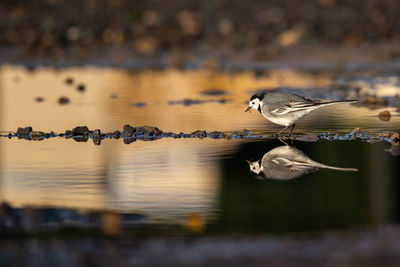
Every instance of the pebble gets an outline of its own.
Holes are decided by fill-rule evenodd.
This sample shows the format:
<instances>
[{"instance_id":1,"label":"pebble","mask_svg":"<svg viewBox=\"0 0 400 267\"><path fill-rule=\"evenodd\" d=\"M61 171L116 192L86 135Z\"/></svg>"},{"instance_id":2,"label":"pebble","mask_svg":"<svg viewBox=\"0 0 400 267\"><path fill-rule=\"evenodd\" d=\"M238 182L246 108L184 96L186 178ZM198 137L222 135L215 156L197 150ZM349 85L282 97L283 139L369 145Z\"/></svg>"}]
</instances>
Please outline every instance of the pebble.
<instances>
[{"instance_id":1,"label":"pebble","mask_svg":"<svg viewBox=\"0 0 400 267\"><path fill-rule=\"evenodd\" d=\"M383 121L389 121L391 117L391 115L389 111L385 110L386 111L382 111L378 114L378 118Z\"/></svg>"},{"instance_id":2,"label":"pebble","mask_svg":"<svg viewBox=\"0 0 400 267\"><path fill-rule=\"evenodd\" d=\"M68 85L72 85L74 82L73 78L69 77L65 79L65 83Z\"/></svg>"},{"instance_id":3,"label":"pebble","mask_svg":"<svg viewBox=\"0 0 400 267\"><path fill-rule=\"evenodd\" d=\"M86 89L85 85L81 84L77 85L76 89L80 92L84 92Z\"/></svg>"},{"instance_id":4,"label":"pebble","mask_svg":"<svg viewBox=\"0 0 400 267\"><path fill-rule=\"evenodd\" d=\"M65 105L69 103L70 102L69 98L63 96L58 99L58 103L61 105Z\"/></svg>"}]
</instances>

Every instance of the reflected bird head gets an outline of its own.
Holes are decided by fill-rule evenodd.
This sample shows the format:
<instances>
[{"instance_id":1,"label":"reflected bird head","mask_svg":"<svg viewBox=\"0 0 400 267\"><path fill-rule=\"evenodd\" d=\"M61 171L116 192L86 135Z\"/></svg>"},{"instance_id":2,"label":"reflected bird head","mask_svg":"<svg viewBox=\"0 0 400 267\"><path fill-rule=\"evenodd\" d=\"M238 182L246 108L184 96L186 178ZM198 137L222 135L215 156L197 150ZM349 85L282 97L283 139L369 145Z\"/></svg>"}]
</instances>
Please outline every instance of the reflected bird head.
<instances>
[{"instance_id":1,"label":"reflected bird head","mask_svg":"<svg viewBox=\"0 0 400 267\"><path fill-rule=\"evenodd\" d=\"M261 162L260 160L251 162L253 161L246 160L246 161L249 165L250 169L251 172L257 175L259 175L261 172Z\"/></svg>"}]
</instances>

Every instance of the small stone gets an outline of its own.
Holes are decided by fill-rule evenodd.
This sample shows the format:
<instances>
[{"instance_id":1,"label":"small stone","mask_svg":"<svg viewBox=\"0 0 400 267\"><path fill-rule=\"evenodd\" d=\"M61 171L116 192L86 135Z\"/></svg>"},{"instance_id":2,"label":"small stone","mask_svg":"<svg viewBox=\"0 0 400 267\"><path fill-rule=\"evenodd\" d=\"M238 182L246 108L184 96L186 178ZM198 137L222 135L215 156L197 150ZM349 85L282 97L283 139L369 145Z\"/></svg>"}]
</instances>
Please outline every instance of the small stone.
<instances>
[{"instance_id":1,"label":"small stone","mask_svg":"<svg viewBox=\"0 0 400 267\"><path fill-rule=\"evenodd\" d=\"M385 110L386 111L383 111L378 114L378 118L383 121L389 121L391 117L391 115L389 111Z\"/></svg>"},{"instance_id":2,"label":"small stone","mask_svg":"<svg viewBox=\"0 0 400 267\"><path fill-rule=\"evenodd\" d=\"M81 84L77 85L76 89L80 92L84 92L86 89L85 85Z\"/></svg>"},{"instance_id":3,"label":"small stone","mask_svg":"<svg viewBox=\"0 0 400 267\"><path fill-rule=\"evenodd\" d=\"M30 127L26 127L22 128L20 126L17 130L16 134L18 138L18 139L22 139L31 140L31 135L30 135L32 131L32 127L28 126Z\"/></svg>"},{"instance_id":4,"label":"small stone","mask_svg":"<svg viewBox=\"0 0 400 267\"><path fill-rule=\"evenodd\" d=\"M207 134L205 131L198 130L194 132L193 131L193 135L197 138L203 139Z\"/></svg>"},{"instance_id":5,"label":"small stone","mask_svg":"<svg viewBox=\"0 0 400 267\"><path fill-rule=\"evenodd\" d=\"M172 132L165 132L164 135L166 137L174 137L174 133Z\"/></svg>"},{"instance_id":6,"label":"small stone","mask_svg":"<svg viewBox=\"0 0 400 267\"><path fill-rule=\"evenodd\" d=\"M69 77L65 79L65 83L68 85L72 85L74 82L73 78Z\"/></svg>"},{"instance_id":7,"label":"small stone","mask_svg":"<svg viewBox=\"0 0 400 267\"><path fill-rule=\"evenodd\" d=\"M159 129L157 127L151 126L144 126L139 128L143 128L145 130L145 134L147 135L151 135L160 136L163 132Z\"/></svg>"},{"instance_id":8,"label":"small stone","mask_svg":"<svg viewBox=\"0 0 400 267\"><path fill-rule=\"evenodd\" d=\"M118 94L114 93L112 93L111 96L112 99L118 98Z\"/></svg>"},{"instance_id":9,"label":"small stone","mask_svg":"<svg viewBox=\"0 0 400 267\"><path fill-rule=\"evenodd\" d=\"M124 141L123 139L124 144L129 144L136 141L136 138L128 137L124 137Z\"/></svg>"},{"instance_id":10,"label":"small stone","mask_svg":"<svg viewBox=\"0 0 400 267\"><path fill-rule=\"evenodd\" d=\"M37 102L44 102L44 98L42 97L36 97L35 100Z\"/></svg>"},{"instance_id":11,"label":"small stone","mask_svg":"<svg viewBox=\"0 0 400 267\"><path fill-rule=\"evenodd\" d=\"M58 99L58 103L61 105L65 105L69 103L70 102L69 98L63 96Z\"/></svg>"},{"instance_id":12,"label":"small stone","mask_svg":"<svg viewBox=\"0 0 400 267\"><path fill-rule=\"evenodd\" d=\"M393 133L390 138L392 140L392 144L397 145L399 145L400 143L399 133Z\"/></svg>"},{"instance_id":13,"label":"small stone","mask_svg":"<svg viewBox=\"0 0 400 267\"><path fill-rule=\"evenodd\" d=\"M31 139L36 141L40 141L46 138L49 138L46 136L50 136L49 135L41 131L32 131L31 135Z\"/></svg>"},{"instance_id":14,"label":"small stone","mask_svg":"<svg viewBox=\"0 0 400 267\"><path fill-rule=\"evenodd\" d=\"M135 127L133 127L127 124L128 125L124 125L122 133L123 137L130 137L134 134L136 134L137 128Z\"/></svg>"},{"instance_id":15,"label":"small stone","mask_svg":"<svg viewBox=\"0 0 400 267\"><path fill-rule=\"evenodd\" d=\"M87 142L88 140L89 134L89 130L87 126L79 126L72 129L72 137L73 137L75 141L80 142Z\"/></svg>"},{"instance_id":16,"label":"small stone","mask_svg":"<svg viewBox=\"0 0 400 267\"><path fill-rule=\"evenodd\" d=\"M121 132L119 131L114 131L112 134L114 139L119 139L121 135Z\"/></svg>"},{"instance_id":17,"label":"small stone","mask_svg":"<svg viewBox=\"0 0 400 267\"><path fill-rule=\"evenodd\" d=\"M20 127L18 128L16 134L18 135L16 136L29 135L32 131L32 127L30 126L22 128Z\"/></svg>"},{"instance_id":18,"label":"small stone","mask_svg":"<svg viewBox=\"0 0 400 267\"><path fill-rule=\"evenodd\" d=\"M93 136L93 141L95 145L100 145L101 143L101 133L100 129L96 129L93 131L92 138Z\"/></svg>"}]
</instances>

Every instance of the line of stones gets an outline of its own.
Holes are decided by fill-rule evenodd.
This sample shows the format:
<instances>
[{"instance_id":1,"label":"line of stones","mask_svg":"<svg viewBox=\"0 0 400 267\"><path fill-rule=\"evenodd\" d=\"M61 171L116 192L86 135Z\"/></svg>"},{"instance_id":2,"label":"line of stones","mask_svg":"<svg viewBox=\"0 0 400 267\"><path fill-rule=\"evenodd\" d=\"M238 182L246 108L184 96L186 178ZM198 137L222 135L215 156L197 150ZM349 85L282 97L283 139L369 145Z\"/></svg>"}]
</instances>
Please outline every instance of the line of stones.
<instances>
[{"instance_id":1,"label":"line of stones","mask_svg":"<svg viewBox=\"0 0 400 267\"><path fill-rule=\"evenodd\" d=\"M76 127L71 130L66 130L65 133L57 134L53 132L48 133L40 131L33 131L32 127L28 127L18 128L16 132L3 135L0 134L0 137L16 138L21 139L38 141L55 137L63 137L67 139L72 139L78 142L86 142L91 138L95 145L100 145L102 139L118 139L123 138L124 144L129 144L138 140L148 141L157 140L163 138L197 138L201 139L205 138L222 139L239 139L243 138L260 139L277 139L276 135L252 135L251 132L245 129L240 131L234 131L231 133L226 133L218 131L207 132L203 130L198 130L192 133L182 133L164 132L158 128L153 126L140 126L136 127L125 124L122 131L118 131L102 133L100 129L91 130L86 126L80 126ZM303 135L290 137L291 139L301 141L309 141L314 142L320 140L328 140L332 141L339 140L350 140L359 139L371 142L382 141L393 143L397 145L399 142L399 133L383 133L376 136L372 136L363 130L357 128L349 133L342 135L327 133L323 133L311 135ZM279 138L287 139L284 135Z\"/></svg>"}]
</instances>

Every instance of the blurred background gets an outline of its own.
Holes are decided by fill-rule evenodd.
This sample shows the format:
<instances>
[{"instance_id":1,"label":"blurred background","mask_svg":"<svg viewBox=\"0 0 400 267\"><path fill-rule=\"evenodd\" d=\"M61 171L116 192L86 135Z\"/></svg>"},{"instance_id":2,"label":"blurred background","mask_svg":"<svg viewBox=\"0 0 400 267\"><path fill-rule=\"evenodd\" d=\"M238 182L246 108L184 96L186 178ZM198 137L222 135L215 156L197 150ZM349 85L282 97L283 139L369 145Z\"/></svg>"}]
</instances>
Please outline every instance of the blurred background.
<instances>
[{"instance_id":1,"label":"blurred background","mask_svg":"<svg viewBox=\"0 0 400 267\"><path fill-rule=\"evenodd\" d=\"M128 1L84 0L80 1L52 0L20 1L5 0L0 3L0 35L1 57L11 61L17 57L44 57L54 60L65 59L85 60L98 57L107 58L109 63L121 64L127 56L139 55L156 58L167 52L171 66L178 66L195 54L199 57L206 55L234 58L244 56L248 59L260 61L287 58L288 48L301 47L296 56L304 59L312 55L311 59L323 59L335 52L338 46L353 47L352 53L343 51L329 58L334 59L340 54L341 60L356 56L363 52L368 58L375 57L390 59L399 58L400 23L397 18L400 8L399 2L395 0L377 0L355 1L336 0L300 1L293 0L277 1L231 1L223 0L211 1L179 0L165 1L156 0L144 1ZM384 45L385 49L372 50L369 45ZM111 46L117 49L110 51Z\"/></svg>"}]
</instances>

